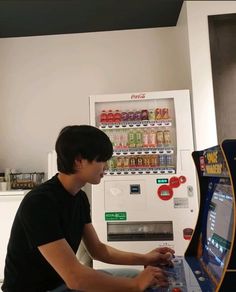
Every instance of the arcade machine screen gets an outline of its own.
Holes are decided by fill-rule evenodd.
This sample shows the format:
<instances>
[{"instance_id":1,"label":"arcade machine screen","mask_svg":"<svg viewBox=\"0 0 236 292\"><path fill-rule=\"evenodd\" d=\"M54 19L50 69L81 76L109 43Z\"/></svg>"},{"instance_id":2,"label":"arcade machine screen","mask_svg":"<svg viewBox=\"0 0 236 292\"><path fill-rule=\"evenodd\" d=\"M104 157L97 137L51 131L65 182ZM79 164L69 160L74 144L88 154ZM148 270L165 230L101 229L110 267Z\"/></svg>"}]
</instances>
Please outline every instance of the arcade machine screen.
<instances>
[{"instance_id":1,"label":"arcade machine screen","mask_svg":"<svg viewBox=\"0 0 236 292\"><path fill-rule=\"evenodd\" d=\"M203 267L215 285L219 284L223 271L224 267L228 257L230 248L233 230L233 200L232 187L228 178L222 178L217 180L212 178L208 185L208 191L205 203L205 210L203 215L202 236L198 256Z\"/></svg>"}]
</instances>

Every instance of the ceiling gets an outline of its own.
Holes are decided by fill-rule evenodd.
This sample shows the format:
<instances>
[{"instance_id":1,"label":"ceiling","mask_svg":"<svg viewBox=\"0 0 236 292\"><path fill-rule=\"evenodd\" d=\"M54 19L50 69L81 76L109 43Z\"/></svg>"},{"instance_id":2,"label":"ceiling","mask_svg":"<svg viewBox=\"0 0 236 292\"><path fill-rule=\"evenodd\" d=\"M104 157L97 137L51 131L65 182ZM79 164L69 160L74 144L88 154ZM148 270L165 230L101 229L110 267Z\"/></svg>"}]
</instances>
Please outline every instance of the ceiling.
<instances>
[{"instance_id":1,"label":"ceiling","mask_svg":"<svg viewBox=\"0 0 236 292\"><path fill-rule=\"evenodd\" d=\"M34 0L27 1L23 0L0 0L0 38L46 35L91 32L147 28L175 26L184 0L44 0L40 1Z\"/></svg>"}]
</instances>

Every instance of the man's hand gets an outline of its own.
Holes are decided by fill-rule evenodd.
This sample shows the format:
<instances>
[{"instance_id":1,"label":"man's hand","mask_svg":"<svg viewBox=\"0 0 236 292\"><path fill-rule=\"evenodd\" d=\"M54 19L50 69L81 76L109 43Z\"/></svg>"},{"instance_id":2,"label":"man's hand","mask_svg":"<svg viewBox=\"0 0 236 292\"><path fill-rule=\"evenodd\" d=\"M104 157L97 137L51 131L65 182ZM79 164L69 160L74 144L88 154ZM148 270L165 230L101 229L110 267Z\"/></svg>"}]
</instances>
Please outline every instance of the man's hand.
<instances>
[{"instance_id":1,"label":"man's hand","mask_svg":"<svg viewBox=\"0 0 236 292\"><path fill-rule=\"evenodd\" d=\"M163 247L161 248L157 248L153 250L146 254L145 255L145 263L146 267L148 265L154 266L159 265L172 265L172 263L171 261L174 256L175 251L167 247Z\"/></svg>"},{"instance_id":2,"label":"man's hand","mask_svg":"<svg viewBox=\"0 0 236 292\"><path fill-rule=\"evenodd\" d=\"M168 286L168 281L167 274L161 269L157 267L149 266L147 266L140 274L133 279L136 283L136 288L137 286L138 291L145 291L148 287L155 286L161 286L165 287Z\"/></svg>"}]
</instances>

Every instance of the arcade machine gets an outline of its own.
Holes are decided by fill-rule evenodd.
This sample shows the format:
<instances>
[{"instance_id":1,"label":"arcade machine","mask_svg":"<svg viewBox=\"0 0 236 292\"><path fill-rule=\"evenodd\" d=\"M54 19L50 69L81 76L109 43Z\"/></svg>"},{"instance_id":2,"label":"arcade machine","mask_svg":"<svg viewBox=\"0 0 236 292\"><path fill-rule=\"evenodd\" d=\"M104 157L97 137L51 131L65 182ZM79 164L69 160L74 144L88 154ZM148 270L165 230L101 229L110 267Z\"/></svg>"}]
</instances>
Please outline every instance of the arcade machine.
<instances>
[{"instance_id":1,"label":"arcade machine","mask_svg":"<svg viewBox=\"0 0 236 292\"><path fill-rule=\"evenodd\" d=\"M199 178L200 192L200 209L196 227L190 243L184 257L176 257L172 260L174 266L166 269L169 274L170 286L167 288L153 287L148 290L150 292L168 291L183 292L194 292L199 291L208 292L219 291L223 292L230 291L235 291L236 283L236 252L235 229L235 198L236 176L236 140L224 140L222 145L213 147L202 151L197 151L193 152L193 156L196 166Z\"/></svg>"},{"instance_id":2,"label":"arcade machine","mask_svg":"<svg viewBox=\"0 0 236 292\"><path fill-rule=\"evenodd\" d=\"M188 90L179 90L175 91L169 91L138 93L90 96L90 120L91 124L103 130L109 137L113 145L113 157L109 160L105 174L100 184L92 186L92 220L101 241L121 250L145 253L157 247L167 246L174 249L178 255L184 255L197 220L198 210L197 177L194 164L192 160L193 144L190 98ZM106 268L112 266L97 261L93 261L94 268Z\"/></svg>"}]
</instances>

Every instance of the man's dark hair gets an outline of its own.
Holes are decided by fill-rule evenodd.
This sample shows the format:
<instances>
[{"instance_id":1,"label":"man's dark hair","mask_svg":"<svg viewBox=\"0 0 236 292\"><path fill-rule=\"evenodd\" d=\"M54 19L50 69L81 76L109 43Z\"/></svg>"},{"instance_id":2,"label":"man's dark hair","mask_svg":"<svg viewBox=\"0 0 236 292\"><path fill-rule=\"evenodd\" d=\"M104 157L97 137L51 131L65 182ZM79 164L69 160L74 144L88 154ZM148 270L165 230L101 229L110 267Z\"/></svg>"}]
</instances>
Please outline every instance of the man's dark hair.
<instances>
[{"instance_id":1,"label":"man's dark hair","mask_svg":"<svg viewBox=\"0 0 236 292\"><path fill-rule=\"evenodd\" d=\"M110 140L106 134L102 131L95 127L87 125L72 125L65 127L61 130L57 139L55 147L57 155L57 163L58 171L67 174L71 174L75 173L74 164L76 159L79 158L86 159L91 162L94 160L98 162L105 162L110 159L113 153L113 149L112 144Z\"/></svg>"}]
</instances>

